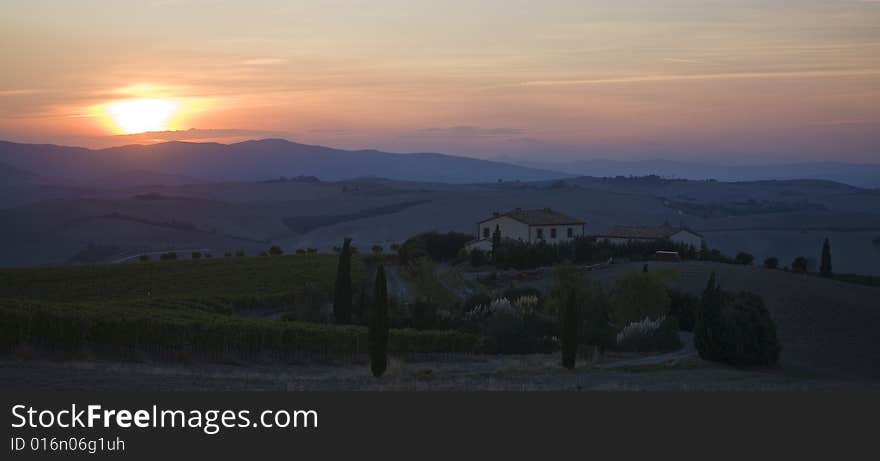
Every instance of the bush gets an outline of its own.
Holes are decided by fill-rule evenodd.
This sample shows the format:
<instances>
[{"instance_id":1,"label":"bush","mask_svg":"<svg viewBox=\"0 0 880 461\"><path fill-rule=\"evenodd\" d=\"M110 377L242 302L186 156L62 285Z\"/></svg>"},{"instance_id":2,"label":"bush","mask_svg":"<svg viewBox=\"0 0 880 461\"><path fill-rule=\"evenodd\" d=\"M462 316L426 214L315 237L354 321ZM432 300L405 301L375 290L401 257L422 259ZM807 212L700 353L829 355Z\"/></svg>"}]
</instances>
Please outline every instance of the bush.
<instances>
[{"instance_id":1,"label":"bush","mask_svg":"<svg viewBox=\"0 0 880 461\"><path fill-rule=\"evenodd\" d=\"M139 261L144 262L149 262L150 260L150 256L148 255L140 255L139 257Z\"/></svg>"},{"instance_id":2,"label":"bush","mask_svg":"<svg viewBox=\"0 0 880 461\"><path fill-rule=\"evenodd\" d=\"M804 256L799 256L794 259L791 265L791 271L799 273L804 273L808 272L808 261Z\"/></svg>"},{"instance_id":3,"label":"bush","mask_svg":"<svg viewBox=\"0 0 880 461\"><path fill-rule=\"evenodd\" d=\"M781 347L777 337L776 328L761 298L757 295L746 292L733 294L722 291L716 282L713 273L703 294L695 332L695 345L701 357L708 360L723 362L738 366L761 365L772 365L777 363Z\"/></svg>"},{"instance_id":4,"label":"bush","mask_svg":"<svg viewBox=\"0 0 880 461\"><path fill-rule=\"evenodd\" d=\"M751 265L754 260L754 256L749 253L745 252L738 252L735 258L735 263L741 265Z\"/></svg>"},{"instance_id":5,"label":"bush","mask_svg":"<svg viewBox=\"0 0 880 461\"><path fill-rule=\"evenodd\" d=\"M489 260L488 256L485 252L480 250L475 249L470 252L468 256L469 260L469 264L473 267L479 267L484 265L489 264Z\"/></svg>"},{"instance_id":6,"label":"bush","mask_svg":"<svg viewBox=\"0 0 880 461\"><path fill-rule=\"evenodd\" d=\"M779 259L776 257L769 257L764 260L764 267L768 269L777 269L779 264Z\"/></svg>"},{"instance_id":7,"label":"bush","mask_svg":"<svg viewBox=\"0 0 880 461\"><path fill-rule=\"evenodd\" d=\"M278 246L276 245L272 245L267 252L268 255L273 256L279 256L284 254L283 250Z\"/></svg>"},{"instance_id":8,"label":"bush","mask_svg":"<svg viewBox=\"0 0 880 461\"><path fill-rule=\"evenodd\" d=\"M484 352L521 353L550 352L554 347L551 338L557 334L557 325L554 318L532 311L524 311L505 298L498 298L487 304L478 305L464 315L464 319L466 326L470 331L479 333L485 336L488 342L484 347Z\"/></svg>"},{"instance_id":9,"label":"bush","mask_svg":"<svg viewBox=\"0 0 880 461\"><path fill-rule=\"evenodd\" d=\"M694 296L684 291L673 289L667 289L670 300L670 308L669 315L677 320L680 330L692 332L696 321L697 312L699 308L699 300Z\"/></svg>"},{"instance_id":10,"label":"bush","mask_svg":"<svg viewBox=\"0 0 880 461\"><path fill-rule=\"evenodd\" d=\"M442 234L435 232L427 232L412 237L404 242L399 248L398 253L401 264L407 265L419 258L427 257L435 262L450 261L455 259L465 244L473 239L472 235L454 232L450 232L446 234Z\"/></svg>"},{"instance_id":11,"label":"bush","mask_svg":"<svg viewBox=\"0 0 880 461\"><path fill-rule=\"evenodd\" d=\"M160 255L160 260L176 260L178 255L174 252L167 252L169 253L164 253Z\"/></svg>"},{"instance_id":12,"label":"bush","mask_svg":"<svg viewBox=\"0 0 880 461\"><path fill-rule=\"evenodd\" d=\"M612 320L616 325L625 325L642 320L647 317L658 318L668 315L670 308L670 298L663 282L658 274L638 272L629 274L619 279L613 286L610 297Z\"/></svg>"},{"instance_id":13,"label":"bush","mask_svg":"<svg viewBox=\"0 0 880 461\"><path fill-rule=\"evenodd\" d=\"M191 259L199 259L202 257L202 253L200 252L192 252L191 255Z\"/></svg>"},{"instance_id":14,"label":"bush","mask_svg":"<svg viewBox=\"0 0 880 461\"><path fill-rule=\"evenodd\" d=\"M426 330L435 328L438 320L438 306L426 300L420 300L413 303L409 306L409 313L410 315L412 328L419 330Z\"/></svg>"},{"instance_id":15,"label":"bush","mask_svg":"<svg viewBox=\"0 0 880 461\"><path fill-rule=\"evenodd\" d=\"M628 324L617 334L615 344L617 350L636 352L662 352L676 350L682 347L678 332L680 327L674 317L664 317L654 320L647 317L641 321Z\"/></svg>"},{"instance_id":16,"label":"bush","mask_svg":"<svg viewBox=\"0 0 880 461\"><path fill-rule=\"evenodd\" d=\"M781 350L781 346L777 337L776 327L767 310L761 297L755 294L747 292L740 292L735 294L725 293L723 313L724 327L722 331L722 338L724 346L722 360L733 365L772 365L777 363Z\"/></svg>"}]
</instances>

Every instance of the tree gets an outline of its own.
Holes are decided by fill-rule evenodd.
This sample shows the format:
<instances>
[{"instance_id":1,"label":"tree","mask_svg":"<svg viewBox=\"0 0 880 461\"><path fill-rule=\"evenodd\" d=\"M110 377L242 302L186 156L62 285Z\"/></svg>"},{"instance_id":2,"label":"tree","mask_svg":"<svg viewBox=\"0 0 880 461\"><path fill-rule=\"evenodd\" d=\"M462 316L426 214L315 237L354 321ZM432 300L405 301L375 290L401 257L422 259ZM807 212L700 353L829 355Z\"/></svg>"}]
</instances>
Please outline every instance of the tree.
<instances>
[{"instance_id":1,"label":"tree","mask_svg":"<svg viewBox=\"0 0 880 461\"><path fill-rule=\"evenodd\" d=\"M374 376L378 378L386 371L387 365L387 346L389 334L388 307L388 298L384 267L380 265L377 270L373 298L373 302L368 324L369 346L371 369Z\"/></svg>"},{"instance_id":2,"label":"tree","mask_svg":"<svg viewBox=\"0 0 880 461\"><path fill-rule=\"evenodd\" d=\"M200 252L192 252L191 255L191 259L199 259L202 257L202 253Z\"/></svg>"},{"instance_id":3,"label":"tree","mask_svg":"<svg viewBox=\"0 0 880 461\"><path fill-rule=\"evenodd\" d=\"M769 257L764 260L764 267L770 269L774 269L778 268L779 263L779 259L776 257Z\"/></svg>"},{"instance_id":4,"label":"tree","mask_svg":"<svg viewBox=\"0 0 880 461\"><path fill-rule=\"evenodd\" d=\"M351 238L346 238L339 255L337 270L337 275L334 290L334 298L333 311L336 324L347 324L351 322L352 302L351 261Z\"/></svg>"},{"instance_id":5,"label":"tree","mask_svg":"<svg viewBox=\"0 0 880 461\"><path fill-rule=\"evenodd\" d=\"M754 260L754 256L749 253L745 252L739 252L735 258L735 263L742 265L751 265Z\"/></svg>"},{"instance_id":6,"label":"tree","mask_svg":"<svg viewBox=\"0 0 880 461\"><path fill-rule=\"evenodd\" d=\"M376 255L379 255L383 253L383 247L380 245L373 245L371 248L372 253Z\"/></svg>"},{"instance_id":7,"label":"tree","mask_svg":"<svg viewBox=\"0 0 880 461\"><path fill-rule=\"evenodd\" d=\"M268 253L269 255L274 256L278 256L283 255L283 251L279 246L275 245L274 245L269 248Z\"/></svg>"},{"instance_id":8,"label":"tree","mask_svg":"<svg viewBox=\"0 0 880 461\"><path fill-rule=\"evenodd\" d=\"M820 275L823 277L831 278L833 275L832 269L831 252L829 240L826 236L823 243L821 256Z\"/></svg>"},{"instance_id":9,"label":"tree","mask_svg":"<svg viewBox=\"0 0 880 461\"><path fill-rule=\"evenodd\" d=\"M575 366L577 347L578 325L577 320L577 306L576 291L572 288L568 294L568 298L563 312L561 329L562 333L562 365L568 369L573 369Z\"/></svg>"},{"instance_id":10,"label":"tree","mask_svg":"<svg viewBox=\"0 0 880 461\"><path fill-rule=\"evenodd\" d=\"M713 271L702 295L696 324L694 330L694 340L695 346L701 358L708 360L720 360L722 353L721 341L722 325L722 298L720 286L716 283L716 276Z\"/></svg>"},{"instance_id":11,"label":"tree","mask_svg":"<svg viewBox=\"0 0 880 461\"><path fill-rule=\"evenodd\" d=\"M501 245L501 235L500 226L496 224L496 227L492 235L492 252L493 260L496 260L497 251Z\"/></svg>"},{"instance_id":12,"label":"tree","mask_svg":"<svg viewBox=\"0 0 880 461\"><path fill-rule=\"evenodd\" d=\"M793 261L791 265L792 272L806 273L807 271L808 262L806 258L802 256L797 256Z\"/></svg>"}]
</instances>

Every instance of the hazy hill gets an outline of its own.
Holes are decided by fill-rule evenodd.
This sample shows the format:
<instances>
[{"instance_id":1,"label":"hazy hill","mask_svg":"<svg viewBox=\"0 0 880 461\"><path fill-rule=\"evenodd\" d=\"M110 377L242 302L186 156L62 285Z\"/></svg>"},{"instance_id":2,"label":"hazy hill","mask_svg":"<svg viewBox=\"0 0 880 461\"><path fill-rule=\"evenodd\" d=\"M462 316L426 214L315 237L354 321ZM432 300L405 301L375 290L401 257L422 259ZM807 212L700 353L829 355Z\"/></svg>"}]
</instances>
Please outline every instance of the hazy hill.
<instances>
[{"instance_id":1,"label":"hazy hill","mask_svg":"<svg viewBox=\"0 0 880 461\"><path fill-rule=\"evenodd\" d=\"M621 161L605 159L592 159L570 162L556 162L524 161L515 163L535 168L540 168L598 177L657 175L667 177L698 180L711 178L721 181L787 180L798 179L811 179L835 181L859 187L880 187L880 164L861 164L838 162L804 162L784 164L722 165L659 159L653 160Z\"/></svg>"},{"instance_id":2,"label":"hazy hill","mask_svg":"<svg viewBox=\"0 0 880 461\"><path fill-rule=\"evenodd\" d=\"M312 175L325 180L337 180L371 176L416 181L455 183L494 182L500 179L530 181L565 177L561 173L478 159L431 153L397 154L372 150L350 151L295 143L284 140L268 139L231 144L170 142L150 145L132 145L96 150L64 146L22 144L0 141L0 161L47 176L79 181L91 181L137 170L148 171L155 175L161 174L227 181L258 180L282 176Z\"/></svg>"},{"instance_id":3,"label":"hazy hill","mask_svg":"<svg viewBox=\"0 0 880 461\"><path fill-rule=\"evenodd\" d=\"M0 163L0 184L6 185L26 183L33 181L37 176L30 172L6 164Z\"/></svg>"}]
</instances>

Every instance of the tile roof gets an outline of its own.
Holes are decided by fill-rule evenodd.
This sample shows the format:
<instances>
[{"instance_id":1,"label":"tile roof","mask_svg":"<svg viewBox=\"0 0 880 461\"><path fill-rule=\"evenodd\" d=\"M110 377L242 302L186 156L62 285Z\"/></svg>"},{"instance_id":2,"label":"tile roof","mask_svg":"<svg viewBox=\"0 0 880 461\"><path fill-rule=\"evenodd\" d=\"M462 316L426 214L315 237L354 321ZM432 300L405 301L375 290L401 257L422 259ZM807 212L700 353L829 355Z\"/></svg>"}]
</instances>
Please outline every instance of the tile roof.
<instances>
[{"instance_id":1,"label":"tile roof","mask_svg":"<svg viewBox=\"0 0 880 461\"><path fill-rule=\"evenodd\" d=\"M518 221L522 222L531 226L540 225L556 225L579 224L584 224L584 221L564 214L548 208L542 209L517 209L504 213L498 214L481 222L488 221L502 216L506 216Z\"/></svg>"},{"instance_id":2,"label":"tile roof","mask_svg":"<svg viewBox=\"0 0 880 461\"><path fill-rule=\"evenodd\" d=\"M660 226L656 227L638 226L616 226L605 233L602 237L642 239L664 239L669 238L679 232L684 231L702 237L700 234L684 227L678 227Z\"/></svg>"}]
</instances>

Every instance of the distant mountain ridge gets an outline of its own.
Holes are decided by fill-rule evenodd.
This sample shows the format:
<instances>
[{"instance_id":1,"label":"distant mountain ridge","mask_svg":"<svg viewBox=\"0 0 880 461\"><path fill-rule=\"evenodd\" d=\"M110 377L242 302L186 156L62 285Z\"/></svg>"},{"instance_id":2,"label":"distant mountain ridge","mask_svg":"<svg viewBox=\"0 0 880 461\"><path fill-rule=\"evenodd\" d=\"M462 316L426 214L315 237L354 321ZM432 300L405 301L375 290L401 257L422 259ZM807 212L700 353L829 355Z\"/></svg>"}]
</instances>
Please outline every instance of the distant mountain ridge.
<instances>
[{"instance_id":1,"label":"distant mountain ridge","mask_svg":"<svg viewBox=\"0 0 880 461\"><path fill-rule=\"evenodd\" d=\"M132 145L93 150L79 147L12 143L0 140L0 162L44 176L82 182L138 171L150 172L154 174L182 176L217 181L249 181L284 176L315 176L324 180L339 180L370 176L424 182L461 183L494 182L500 180L536 181L568 177L563 173L486 160L435 153L398 154L371 150L349 151L320 146L308 145L277 139L266 139L233 144L173 142L146 145Z\"/></svg>"},{"instance_id":2,"label":"distant mountain ridge","mask_svg":"<svg viewBox=\"0 0 880 461\"><path fill-rule=\"evenodd\" d=\"M785 164L722 165L661 159L624 161L605 159L591 159L568 162L545 162L525 161L511 162L523 166L563 171L573 174L600 177L657 175L665 177L696 180L711 179L722 181L749 181L772 180L814 179L834 181L854 186L873 188L880 187L880 164L862 164L827 161L789 163Z\"/></svg>"}]
</instances>

